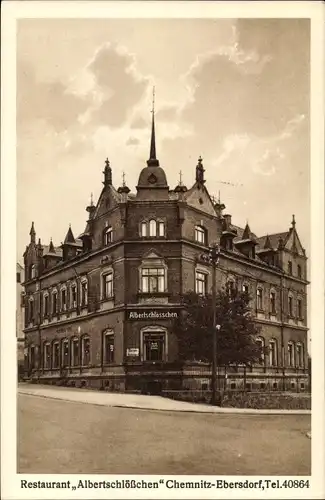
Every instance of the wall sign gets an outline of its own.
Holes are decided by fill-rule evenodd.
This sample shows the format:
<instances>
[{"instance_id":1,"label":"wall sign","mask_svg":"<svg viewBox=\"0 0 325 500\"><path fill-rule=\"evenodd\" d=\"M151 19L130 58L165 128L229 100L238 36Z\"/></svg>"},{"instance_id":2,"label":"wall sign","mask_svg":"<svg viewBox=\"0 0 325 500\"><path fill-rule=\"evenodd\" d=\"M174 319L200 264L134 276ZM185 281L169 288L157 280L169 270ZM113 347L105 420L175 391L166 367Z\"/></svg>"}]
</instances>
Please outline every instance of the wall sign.
<instances>
[{"instance_id":1,"label":"wall sign","mask_svg":"<svg viewBox=\"0 0 325 500\"><path fill-rule=\"evenodd\" d=\"M147 310L145 311L141 310L137 310L127 311L127 320L150 320L173 319L177 319L179 316L179 311L175 310L165 310L155 309L153 310Z\"/></svg>"},{"instance_id":2,"label":"wall sign","mask_svg":"<svg viewBox=\"0 0 325 500\"><path fill-rule=\"evenodd\" d=\"M128 348L126 352L127 356L139 356L139 348Z\"/></svg>"}]
</instances>

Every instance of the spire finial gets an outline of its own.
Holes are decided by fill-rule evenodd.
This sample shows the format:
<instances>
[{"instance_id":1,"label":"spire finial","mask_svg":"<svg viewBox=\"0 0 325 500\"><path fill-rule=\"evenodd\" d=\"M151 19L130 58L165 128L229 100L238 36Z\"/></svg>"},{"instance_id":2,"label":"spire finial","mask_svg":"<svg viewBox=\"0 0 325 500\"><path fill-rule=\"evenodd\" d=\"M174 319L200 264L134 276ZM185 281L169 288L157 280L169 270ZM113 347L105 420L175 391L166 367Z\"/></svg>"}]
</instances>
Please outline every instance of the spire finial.
<instances>
[{"instance_id":1,"label":"spire finial","mask_svg":"<svg viewBox=\"0 0 325 500\"><path fill-rule=\"evenodd\" d=\"M179 173L179 185L182 186L183 185L182 180L182 170L180 170Z\"/></svg>"},{"instance_id":2,"label":"spire finial","mask_svg":"<svg viewBox=\"0 0 325 500\"><path fill-rule=\"evenodd\" d=\"M90 202L90 206L93 206L94 205L93 200L93 194L91 191Z\"/></svg>"},{"instance_id":3,"label":"spire finial","mask_svg":"<svg viewBox=\"0 0 325 500\"><path fill-rule=\"evenodd\" d=\"M122 186L125 187L125 173L123 170L122 175Z\"/></svg>"},{"instance_id":4,"label":"spire finial","mask_svg":"<svg viewBox=\"0 0 325 500\"><path fill-rule=\"evenodd\" d=\"M221 199L220 190L218 190L218 202L219 206L221 203Z\"/></svg>"},{"instance_id":5,"label":"spire finial","mask_svg":"<svg viewBox=\"0 0 325 500\"><path fill-rule=\"evenodd\" d=\"M109 185L112 185L112 170L110 166L110 162L107 157L105 161L105 167L103 172L104 174L104 179L103 183L105 187Z\"/></svg>"},{"instance_id":6,"label":"spire finial","mask_svg":"<svg viewBox=\"0 0 325 500\"><path fill-rule=\"evenodd\" d=\"M296 224L295 217L294 213L292 216L292 228L295 228Z\"/></svg>"},{"instance_id":7,"label":"spire finial","mask_svg":"<svg viewBox=\"0 0 325 500\"><path fill-rule=\"evenodd\" d=\"M154 119L155 109L154 110L155 102L155 87L153 87L153 92L152 111L152 125L151 136L150 153L150 157L148 161L147 162L148 167L151 166L159 166L159 162L156 157L156 152L155 131L155 123Z\"/></svg>"},{"instance_id":8,"label":"spire finial","mask_svg":"<svg viewBox=\"0 0 325 500\"><path fill-rule=\"evenodd\" d=\"M200 155L198 159L198 163L196 167L196 183L197 181L200 185L201 184L205 183L204 174L205 171L203 166L202 161L203 161L201 155Z\"/></svg>"},{"instance_id":9,"label":"spire finial","mask_svg":"<svg viewBox=\"0 0 325 500\"><path fill-rule=\"evenodd\" d=\"M34 243L36 242L36 232L34 227L34 223L33 221L31 227L30 232L31 242Z\"/></svg>"},{"instance_id":10,"label":"spire finial","mask_svg":"<svg viewBox=\"0 0 325 500\"><path fill-rule=\"evenodd\" d=\"M105 166L106 168L110 167L110 163L107 157L105 161Z\"/></svg>"}]
</instances>

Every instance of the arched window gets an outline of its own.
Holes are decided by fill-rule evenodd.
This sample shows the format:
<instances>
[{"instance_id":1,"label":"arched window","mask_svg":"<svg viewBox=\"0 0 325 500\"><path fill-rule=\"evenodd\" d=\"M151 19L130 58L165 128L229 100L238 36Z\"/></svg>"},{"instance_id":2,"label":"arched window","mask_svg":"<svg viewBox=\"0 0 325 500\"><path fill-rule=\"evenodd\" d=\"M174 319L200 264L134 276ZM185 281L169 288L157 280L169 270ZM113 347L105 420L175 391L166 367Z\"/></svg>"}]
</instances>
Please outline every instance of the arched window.
<instances>
[{"instance_id":1,"label":"arched window","mask_svg":"<svg viewBox=\"0 0 325 500\"><path fill-rule=\"evenodd\" d=\"M67 309L67 290L66 286L63 286L61 289L60 294L61 292L61 298L60 303L61 307L61 311L66 311Z\"/></svg>"},{"instance_id":2,"label":"arched window","mask_svg":"<svg viewBox=\"0 0 325 500\"><path fill-rule=\"evenodd\" d=\"M141 224L141 235L142 237L146 237L147 235L147 222L143 221Z\"/></svg>"},{"instance_id":3,"label":"arched window","mask_svg":"<svg viewBox=\"0 0 325 500\"><path fill-rule=\"evenodd\" d=\"M44 318L47 318L49 315L49 293L47 292L45 292L43 296L43 308Z\"/></svg>"},{"instance_id":4,"label":"arched window","mask_svg":"<svg viewBox=\"0 0 325 500\"><path fill-rule=\"evenodd\" d=\"M76 308L77 304L77 286L75 282L74 281L71 285L70 292L70 307L71 309Z\"/></svg>"},{"instance_id":5,"label":"arched window","mask_svg":"<svg viewBox=\"0 0 325 500\"><path fill-rule=\"evenodd\" d=\"M79 343L79 339L77 338L73 338L71 341L71 365L75 367L80 365L80 356Z\"/></svg>"},{"instance_id":6,"label":"arched window","mask_svg":"<svg viewBox=\"0 0 325 500\"><path fill-rule=\"evenodd\" d=\"M31 279L35 278L36 276L36 268L34 264L31 266Z\"/></svg>"},{"instance_id":7,"label":"arched window","mask_svg":"<svg viewBox=\"0 0 325 500\"><path fill-rule=\"evenodd\" d=\"M54 341L52 347L52 368L54 369L58 369L60 365L60 346L59 341Z\"/></svg>"},{"instance_id":8,"label":"arched window","mask_svg":"<svg viewBox=\"0 0 325 500\"><path fill-rule=\"evenodd\" d=\"M82 278L80 285L81 290L80 299L81 303L81 307L86 307L88 303L88 282L87 278Z\"/></svg>"},{"instance_id":9,"label":"arched window","mask_svg":"<svg viewBox=\"0 0 325 500\"><path fill-rule=\"evenodd\" d=\"M46 369L50 369L51 367L51 347L49 342L45 342L43 346L43 368Z\"/></svg>"},{"instance_id":10,"label":"arched window","mask_svg":"<svg viewBox=\"0 0 325 500\"><path fill-rule=\"evenodd\" d=\"M272 289L271 288L270 295L270 313L272 314L276 314L276 292Z\"/></svg>"},{"instance_id":11,"label":"arched window","mask_svg":"<svg viewBox=\"0 0 325 500\"><path fill-rule=\"evenodd\" d=\"M298 278L302 278L302 270L301 265L298 264L297 267L297 274Z\"/></svg>"},{"instance_id":12,"label":"arched window","mask_svg":"<svg viewBox=\"0 0 325 500\"><path fill-rule=\"evenodd\" d=\"M152 219L149 222L149 236L154 237L158 236L157 235L157 225L156 220Z\"/></svg>"},{"instance_id":13,"label":"arched window","mask_svg":"<svg viewBox=\"0 0 325 500\"><path fill-rule=\"evenodd\" d=\"M297 315L299 320L302 320L303 318L303 313L302 300L303 299L299 298L297 300Z\"/></svg>"},{"instance_id":14,"label":"arched window","mask_svg":"<svg viewBox=\"0 0 325 500\"><path fill-rule=\"evenodd\" d=\"M257 343L260 349L260 357L259 362L262 364L266 363L265 362L265 355L264 351L265 347L265 341L263 337L257 337L256 339L256 343Z\"/></svg>"},{"instance_id":15,"label":"arched window","mask_svg":"<svg viewBox=\"0 0 325 500\"><path fill-rule=\"evenodd\" d=\"M195 241L203 245L207 244L206 243L206 231L204 227L199 225L198 225L196 226L195 227Z\"/></svg>"},{"instance_id":16,"label":"arched window","mask_svg":"<svg viewBox=\"0 0 325 500\"><path fill-rule=\"evenodd\" d=\"M161 237L165 236L165 223L163 221L159 221L157 222L158 226L158 236Z\"/></svg>"},{"instance_id":17,"label":"arched window","mask_svg":"<svg viewBox=\"0 0 325 500\"><path fill-rule=\"evenodd\" d=\"M114 361L114 334L113 330L105 330L103 334L103 362L108 364L109 363L113 363Z\"/></svg>"},{"instance_id":18,"label":"arched window","mask_svg":"<svg viewBox=\"0 0 325 500\"><path fill-rule=\"evenodd\" d=\"M106 246L113 242L113 230L110 226L106 228L104 232L104 245Z\"/></svg>"},{"instance_id":19,"label":"arched window","mask_svg":"<svg viewBox=\"0 0 325 500\"><path fill-rule=\"evenodd\" d=\"M288 344L288 366L290 367L294 367L295 363L294 343L291 341L289 341Z\"/></svg>"},{"instance_id":20,"label":"arched window","mask_svg":"<svg viewBox=\"0 0 325 500\"><path fill-rule=\"evenodd\" d=\"M57 295L57 291L56 289L52 291L52 315L56 315L58 311L58 304Z\"/></svg>"},{"instance_id":21,"label":"arched window","mask_svg":"<svg viewBox=\"0 0 325 500\"><path fill-rule=\"evenodd\" d=\"M261 311L263 311L263 289L260 287L258 287L257 290L257 309Z\"/></svg>"},{"instance_id":22,"label":"arched window","mask_svg":"<svg viewBox=\"0 0 325 500\"><path fill-rule=\"evenodd\" d=\"M296 347L296 367L298 368L300 368L304 367L304 352L303 345L301 342L297 342Z\"/></svg>"},{"instance_id":23,"label":"arched window","mask_svg":"<svg viewBox=\"0 0 325 500\"><path fill-rule=\"evenodd\" d=\"M64 339L62 342L62 367L67 367L70 365L69 354L69 343L68 339Z\"/></svg>"},{"instance_id":24,"label":"arched window","mask_svg":"<svg viewBox=\"0 0 325 500\"><path fill-rule=\"evenodd\" d=\"M90 340L89 336L83 336L81 340L81 362L82 366L86 366L90 364L91 353L90 352Z\"/></svg>"},{"instance_id":25,"label":"arched window","mask_svg":"<svg viewBox=\"0 0 325 500\"><path fill-rule=\"evenodd\" d=\"M290 293L289 292L288 299L288 313L289 317L293 317L294 316L293 301L293 295Z\"/></svg>"},{"instance_id":26,"label":"arched window","mask_svg":"<svg viewBox=\"0 0 325 500\"><path fill-rule=\"evenodd\" d=\"M278 354L277 343L276 339L271 339L269 343L269 362L270 366L277 366L278 358Z\"/></svg>"}]
</instances>

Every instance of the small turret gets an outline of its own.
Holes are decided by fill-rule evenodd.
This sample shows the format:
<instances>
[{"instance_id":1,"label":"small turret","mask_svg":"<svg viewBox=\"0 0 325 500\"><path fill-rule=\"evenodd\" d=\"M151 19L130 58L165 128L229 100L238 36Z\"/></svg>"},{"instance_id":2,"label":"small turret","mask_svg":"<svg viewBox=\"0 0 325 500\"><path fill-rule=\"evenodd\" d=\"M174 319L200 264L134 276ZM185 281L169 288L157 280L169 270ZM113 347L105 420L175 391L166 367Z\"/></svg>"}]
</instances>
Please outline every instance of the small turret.
<instances>
[{"instance_id":1,"label":"small turret","mask_svg":"<svg viewBox=\"0 0 325 500\"><path fill-rule=\"evenodd\" d=\"M235 242L236 248L245 255L250 258L255 259L255 248L257 244L257 242L249 226L248 222L247 222L243 232L241 240Z\"/></svg>"},{"instance_id":2,"label":"small turret","mask_svg":"<svg viewBox=\"0 0 325 500\"><path fill-rule=\"evenodd\" d=\"M63 261L73 258L77 255L77 252L78 246L75 240L71 227L69 224L69 228L65 238L64 243L60 246L62 246L63 254Z\"/></svg>"},{"instance_id":3,"label":"small turret","mask_svg":"<svg viewBox=\"0 0 325 500\"><path fill-rule=\"evenodd\" d=\"M36 232L34 227L34 223L33 221L31 226L30 233L30 242L32 243L36 243Z\"/></svg>"}]
</instances>

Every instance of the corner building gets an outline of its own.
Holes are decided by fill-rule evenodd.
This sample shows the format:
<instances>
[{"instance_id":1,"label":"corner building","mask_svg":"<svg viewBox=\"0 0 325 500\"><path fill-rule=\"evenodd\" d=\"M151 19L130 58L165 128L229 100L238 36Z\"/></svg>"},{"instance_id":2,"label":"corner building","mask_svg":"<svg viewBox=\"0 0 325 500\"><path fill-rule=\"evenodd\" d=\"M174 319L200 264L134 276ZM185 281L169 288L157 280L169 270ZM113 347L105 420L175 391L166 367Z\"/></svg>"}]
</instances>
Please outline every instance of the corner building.
<instances>
[{"instance_id":1,"label":"corner building","mask_svg":"<svg viewBox=\"0 0 325 500\"><path fill-rule=\"evenodd\" d=\"M76 239L70 226L62 246L57 247L51 242L46 246L37 238L33 222L30 233L30 241L24 254L25 276L25 349L27 353L26 378L46 383L96 387L109 390L155 392L183 387L195 387L203 381L190 376L186 379L184 366L179 363L174 321L181 312L181 295L191 290L207 294L211 289L211 267L200 258L212 242L220 243L221 253L216 275L217 288L230 284L249 292L256 320L262 327L259 342L269 347L269 352L249 374L251 387L264 387L266 378L273 375L273 389L280 388L276 378L282 377L285 389L296 387L299 379L299 390L305 390L304 376L307 372L306 256L297 233L294 217L288 232L256 237L247 224L244 229L234 225L230 215L225 213L225 205L213 199L206 188L203 163L200 157L195 170L195 182L189 189L180 182L173 190L169 188L165 172L156 157L154 115L148 164L140 173L135 195L124 183L117 189L113 186L111 164L106 160L104 171L103 188L97 203L90 202L85 230ZM233 389L241 385L238 367L227 379Z\"/></svg>"}]
</instances>

